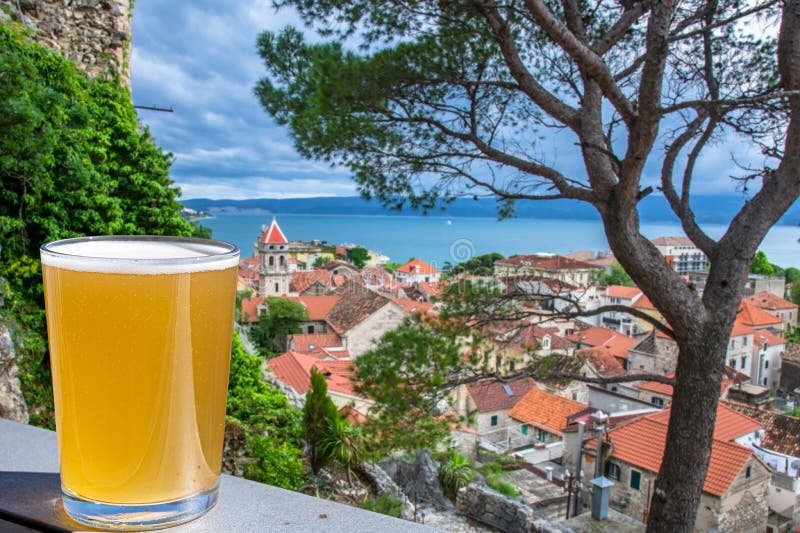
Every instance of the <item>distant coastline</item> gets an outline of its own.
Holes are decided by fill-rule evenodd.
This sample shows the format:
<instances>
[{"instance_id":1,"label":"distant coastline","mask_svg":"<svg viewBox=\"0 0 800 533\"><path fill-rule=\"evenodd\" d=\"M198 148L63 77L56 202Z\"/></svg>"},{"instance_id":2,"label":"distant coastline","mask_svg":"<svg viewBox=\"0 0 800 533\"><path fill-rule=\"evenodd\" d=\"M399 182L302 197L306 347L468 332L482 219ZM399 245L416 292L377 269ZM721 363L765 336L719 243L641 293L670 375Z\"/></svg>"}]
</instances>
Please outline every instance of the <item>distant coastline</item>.
<instances>
[{"instance_id":1,"label":"distant coastline","mask_svg":"<svg viewBox=\"0 0 800 533\"><path fill-rule=\"evenodd\" d=\"M275 199L266 198L242 200L189 199L181 201L188 211L195 211L198 218L220 215L241 215L270 216L278 214L285 215L377 215L391 217L424 215L420 211L407 208L401 211L384 209L377 201L368 201L358 197L317 197L313 198ZM521 202L516 205L515 218L552 220L601 220L595 210L589 204L568 200L554 200L545 202ZM746 201L746 197L739 195L702 195L691 198L699 224L727 224ZM497 218L497 203L491 199L458 199L452 203L428 212L425 216L452 218ZM642 223L674 223L678 221L662 196L652 195L642 200L640 209ZM779 221L778 225L797 226L800 222L800 203L795 203Z\"/></svg>"}]
</instances>

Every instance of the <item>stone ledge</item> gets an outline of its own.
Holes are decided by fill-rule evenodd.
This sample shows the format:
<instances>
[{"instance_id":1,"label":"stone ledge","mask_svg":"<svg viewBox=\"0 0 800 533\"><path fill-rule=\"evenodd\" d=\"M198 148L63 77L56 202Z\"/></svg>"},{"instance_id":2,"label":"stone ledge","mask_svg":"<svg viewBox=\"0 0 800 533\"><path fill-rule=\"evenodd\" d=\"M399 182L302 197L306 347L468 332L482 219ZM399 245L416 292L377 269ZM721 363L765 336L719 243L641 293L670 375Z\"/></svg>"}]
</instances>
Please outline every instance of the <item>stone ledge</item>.
<instances>
[{"instance_id":1,"label":"stone ledge","mask_svg":"<svg viewBox=\"0 0 800 533\"><path fill-rule=\"evenodd\" d=\"M239 533L268 531L311 532L321 531L342 532L408 531L415 532L436 531L429 527L409 522L227 475L222 475L219 503L208 515L194 522L173 528L159 530L184 533L230 531ZM56 433L0 418L0 531L9 522L23 531L29 528L51 531L85 531L86 529L68 519L61 509Z\"/></svg>"}]
</instances>

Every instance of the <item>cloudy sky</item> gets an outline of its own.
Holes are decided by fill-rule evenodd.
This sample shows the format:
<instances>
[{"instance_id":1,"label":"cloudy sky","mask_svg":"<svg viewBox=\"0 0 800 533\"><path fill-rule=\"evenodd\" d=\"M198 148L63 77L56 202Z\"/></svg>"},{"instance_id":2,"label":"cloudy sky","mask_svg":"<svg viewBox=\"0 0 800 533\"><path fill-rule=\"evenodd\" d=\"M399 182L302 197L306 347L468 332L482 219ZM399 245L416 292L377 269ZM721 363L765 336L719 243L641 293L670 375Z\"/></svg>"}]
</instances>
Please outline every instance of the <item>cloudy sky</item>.
<instances>
[{"instance_id":1,"label":"cloudy sky","mask_svg":"<svg viewBox=\"0 0 800 533\"><path fill-rule=\"evenodd\" d=\"M133 21L132 93L135 104L173 107L174 114L139 110L139 116L149 127L160 145L175 155L172 177L182 190L184 199L204 197L217 199L278 198L318 196L351 196L357 193L346 169L332 169L326 164L302 159L296 152L285 128L277 126L261 107L253 94L253 88L265 70L256 51L256 38L261 31L279 29L287 25L302 26L296 15L286 9L276 14L267 0L237 0L229 2L202 0L167 2L155 0L136 0ZM697 170L704 180L697 180L698 192L735 192L735 186L728 177L737 170L730 155L758 164L762 162L751 148L740 143L711 146ZM574 139L550 137L549 161L558 159L562 170L580 172L580 159L575 157Z\"/></svg>"},{"instance_id":2,"label":"cloudy sky","mask_svg":"<svg viewBox=\"0 0 800 533\"><path fill-rule=\"evenodd\" d=\"M132 91L135 104L173 107L174 114L139 110L140 119L150 127L158 144L175 154L172 177L181 188L184 198L204 197L237 199L266 197L277 198L311 196L355 195L355 187L347 172L301 158L295 151L285 128L278 127L260 106L253 93L255 82L266 73L254 46L260 31L279 29L288 24L299 25L299 21L288 12L275 13L265 0L238 0L231 2L204 0L169 2L154 0L136 0L133 21Z\"/></svg>"}]
</instances>

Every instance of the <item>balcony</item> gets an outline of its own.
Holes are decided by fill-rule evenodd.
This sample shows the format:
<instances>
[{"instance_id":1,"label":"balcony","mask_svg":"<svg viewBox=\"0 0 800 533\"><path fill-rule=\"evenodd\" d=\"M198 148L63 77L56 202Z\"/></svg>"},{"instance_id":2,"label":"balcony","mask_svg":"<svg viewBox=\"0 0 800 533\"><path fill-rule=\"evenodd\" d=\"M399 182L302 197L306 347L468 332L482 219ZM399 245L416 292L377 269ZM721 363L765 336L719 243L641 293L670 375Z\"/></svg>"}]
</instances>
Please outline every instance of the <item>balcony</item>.
<instances>
[{"instance_id":1,"label":"balcony","mask_svg":"<svg viewBox=\"0 0 800 533\"><path fill-rule=\"evenodd\" d=\"M405 521L223 474L221 481L219 503L207 516L179 527L158 530L183 533L235 531L289 531L293 532L332 531L395 531L428 532L434 529L416 523ZM67 518L61 507L56 434L43 429L0 419L0 531L23 532L33 530L67 532L87 529Z\"/></svg>"}]
</instances>

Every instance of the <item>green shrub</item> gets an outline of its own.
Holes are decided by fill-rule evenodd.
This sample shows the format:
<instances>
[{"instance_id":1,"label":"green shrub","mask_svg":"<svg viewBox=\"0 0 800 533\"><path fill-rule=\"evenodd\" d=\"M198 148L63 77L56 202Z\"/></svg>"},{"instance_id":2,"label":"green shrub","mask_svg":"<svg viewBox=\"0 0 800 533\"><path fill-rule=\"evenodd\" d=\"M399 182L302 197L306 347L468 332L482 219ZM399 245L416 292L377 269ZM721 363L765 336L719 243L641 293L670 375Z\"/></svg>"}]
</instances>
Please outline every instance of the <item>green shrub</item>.
<instances>
[{"instance_id":1,"label":"green shrub","mask_svg":"<svg viewBox=\"0 0 800 533\"><path fill-rule=\"evenodd\" d=\"M302 412L290 404L287 399L280 391L261 380L260 373L262 359L257 356L246 353L237 334L233 338L227 407L227 417L242 426L245 432L245 454L252 462L244 469L245 478L293 490L302 484L305 472L301 458Z\"/></svg>"},{"instance_id":2,"label":"green shrub","mask_svg":"<svg viewBox=\"0 0 800 533\"><path fill-rule=\"evenodd\" d=\"M474 478L474 471L471 462L460 454L455 454L448 459L442 462L439 470L438 477L443 492L450 498L454 498L459 489L469 484Z\"/></svg>"},{"instance_id":3,"label":"green shrub","mask_svg":"<svg viewBox=\"0 0 800 533\"><path fill-rule=\"evenodd\" d=\"M494 472L490 472L485 477L486 483L489 487L502 494L509 497L514 497L519 496L519 492L516 487L502 477L502 474Z\"/></svg>"},{"instance_id":4,"label":"green shrub","mask_svg":"<svg viewBox=\"0 0 800 533\"><path fill-rule=\"evenodd\" d=\"M402 500L388 493L383 493L380 497L365 499L361 505L362 509L398 518L401 518L403 507Z\"/></svg>"}]
</instances>

